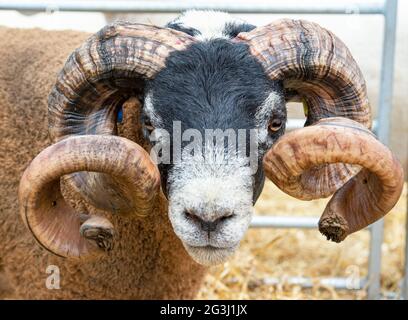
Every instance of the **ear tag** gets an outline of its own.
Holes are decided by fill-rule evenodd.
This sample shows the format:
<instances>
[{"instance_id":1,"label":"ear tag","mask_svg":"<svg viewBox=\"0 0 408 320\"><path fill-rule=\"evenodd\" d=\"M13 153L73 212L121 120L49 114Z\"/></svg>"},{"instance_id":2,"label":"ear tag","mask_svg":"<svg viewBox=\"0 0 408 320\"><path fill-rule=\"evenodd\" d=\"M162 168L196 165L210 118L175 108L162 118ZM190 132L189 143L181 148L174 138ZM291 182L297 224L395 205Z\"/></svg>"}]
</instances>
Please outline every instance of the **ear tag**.
<instances>
[{"instance_id":1,"label":"ear tag","mask_svg":"<svg viewBox=\"0 0 408 320\"><path fill-rule=\"evenodd\" d=\"M302 101L304 114L306 118L308 117L309 109L308 105L305 98L302 98Z\"/></svg>"},{"instance_id":2,"label":"ear tag","mask_svg":"<svg viewBox=\"0 0 408 320\"><path fill-rule=\"evenodd\" d=\"M123 119L123 111L122 107L120 107L117 113L117 121L118 123L122 123Z\"/></svg>"}]
</instances>

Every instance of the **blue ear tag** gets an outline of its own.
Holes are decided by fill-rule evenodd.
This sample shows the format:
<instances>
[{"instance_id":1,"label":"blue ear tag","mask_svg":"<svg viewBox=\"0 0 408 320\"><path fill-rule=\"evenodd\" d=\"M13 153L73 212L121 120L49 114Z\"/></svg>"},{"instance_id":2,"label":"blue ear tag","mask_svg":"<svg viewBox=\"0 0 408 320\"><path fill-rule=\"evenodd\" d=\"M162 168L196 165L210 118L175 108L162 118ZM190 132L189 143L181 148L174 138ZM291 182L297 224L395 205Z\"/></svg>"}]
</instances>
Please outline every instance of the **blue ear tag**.
<instances>
[{"instance_id":1,"label":"blue ear tag","mask_svg":"<svg viewBox=\"0 0 408 320\"><path fill-rule=\"evenodd\" d=\"M123 111L122 107L120 107L117 113L117 121L118 123L122 123L123 119Z\"/></svg>"}]
</instances>

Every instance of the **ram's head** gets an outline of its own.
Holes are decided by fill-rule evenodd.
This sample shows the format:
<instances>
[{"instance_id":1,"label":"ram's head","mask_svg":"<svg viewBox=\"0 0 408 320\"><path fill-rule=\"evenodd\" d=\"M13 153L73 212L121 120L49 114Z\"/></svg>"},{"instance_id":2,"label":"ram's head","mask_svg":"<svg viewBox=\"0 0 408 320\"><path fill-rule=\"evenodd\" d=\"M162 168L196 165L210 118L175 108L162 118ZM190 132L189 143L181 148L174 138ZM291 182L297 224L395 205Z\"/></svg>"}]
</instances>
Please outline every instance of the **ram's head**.
<instances>
[{"instance_id":1,"label":"ram's head","mask_svg":"<svg viewBox=\"0 0 408 320\"><path fill-rule=\"evenodd\" d=\"M44 150L31 164L23 176L20 188L21 213L25 222L38 241L50 251L63 256L85 257L96 249L85 240L97 239L102 247L104 236L109 236L113 226L104 218L82 218L64 200L59 190L59 177L69 175L67 181L94 207L115 213L154 217L153 205L159 195L167 198L169 216L175 232L191 256L200 263L209 265L222 262L234 252L250 223L253 207L262 189L265 176L290 195L305 200L333 196L320 220L320 231L331 240L341 241L349 234L365 227L380 218L392 208L398 199L402 188L402 169L390 151L370 133L370 109L363 76L345 45L331 33L316 24L304 21L280 20L266 26L238 34L233 40L217 39L200 42L185 33L163 28L138 24L118 23L108 26L92 37L69 57L49 97L49 132L55 144ZM143 102L140 119L149 147L140 148L141 141L132 141L118 135L117 125L120 108L130 97L140 97ZM301 101L308 107L306 127L284 135L287 101Z\"/></svg>"}]
</instances>

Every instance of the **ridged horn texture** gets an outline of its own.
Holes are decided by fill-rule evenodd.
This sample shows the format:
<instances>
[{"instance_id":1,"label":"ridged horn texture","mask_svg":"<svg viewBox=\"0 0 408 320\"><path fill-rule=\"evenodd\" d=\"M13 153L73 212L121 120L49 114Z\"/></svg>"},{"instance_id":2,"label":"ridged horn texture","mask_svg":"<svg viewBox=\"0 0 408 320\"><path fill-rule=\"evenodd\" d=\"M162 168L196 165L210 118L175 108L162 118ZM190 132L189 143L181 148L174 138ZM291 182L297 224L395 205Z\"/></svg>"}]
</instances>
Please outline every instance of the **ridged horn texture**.
<instances>
[{"instance_id":1,"label":"ridged horn texture","mask_svg":"<svg viewBox=\"0 0 408 320\"><path fill-rule=\"evenodd\" d=\"M80 47L72 53L59 75L49 97L49 130L52 141L56 142L73 135L109 135L116 134L116 109L132 96L136 96L142 92L145 80L153 78L165 65L165 60L172 51L184 49L195 40L191 37L178 31L143 24L115 23L106 27L91 37ZM122 188L106 174L86 172L77 172L69 176L68 182L80 192L82 196L92 205L108 210L127 211L129 199L120 196L112 197L113 193L107 190L118 190Z\"/></svg>"},{"instance_id":2,"label":"ridged horn texture","mask_svg":"<svg viewBox=\"0 0 408 320\"><path fill-rule=\"evenodd\" d=\"M277 141L264 157L264 165L267 176L280 188L291 195L296 197L307 190L304 185L309 183L304 178L303 173L317 166L333 163L347 163L362 166L362 170L335 193L329 202L319 222L319 230L330 240L340 242L348 235L363 228L379 219L391 210L398 200L401 194L403 186L403 171L401 165L388 148L378 141L372 133L362 125L352 120L344 118L329 118L317 121L314 125L285 134Z\"/></svg>"},{"instance_id":3,"label":"ridged horn texture","mask_svg":"<svg viewBox=\"0 0 408 320\"><path fill-rule=\"evenodd\" d=\"M25 171L20 182L19 191L20 214L23 220L38 242L48 250L60 256L82 258L111 249L114 232L113 227L106 218L91 216L78 213L65 201L60 189L60 177L78 171L85 171L102 172L110 177L115 183L115 189L111 189L110 185L105 185L112 198L119 197L126 197L129 202L127 208L129 212L148 212L157 195L160 184L160 176L157 168L145 150L137 144L127 139L113 136L87 135L67 138L45 149L33 160Z\"/></svg>"},{"instance_id":4,"label":"ridged horn texture","mask_svg":"<svg viewBox=\"0 0 408 320\"><path fill-rule=\"evenodd\" d=\"M370 108L366 91L365 81L359 68L345 44L329 31L312 22L298 20L282 19L262 27L257 28L248 33L240 33L235 40L246 42L252 55L256 57L262 65L267 75L274 80L282 80L288 95L297 97L308 105L308 113L305 125L310 125L321 119L329 117L344 117L357 121L369 129L371 124ZM306 200L330 196L348 180L357 173L360 168L353 166L338 163L336 164L323 164L318 167L314 167L307 171L303 172L303 191L295 195L298 198Z\"/></svg>"}]
</instances>

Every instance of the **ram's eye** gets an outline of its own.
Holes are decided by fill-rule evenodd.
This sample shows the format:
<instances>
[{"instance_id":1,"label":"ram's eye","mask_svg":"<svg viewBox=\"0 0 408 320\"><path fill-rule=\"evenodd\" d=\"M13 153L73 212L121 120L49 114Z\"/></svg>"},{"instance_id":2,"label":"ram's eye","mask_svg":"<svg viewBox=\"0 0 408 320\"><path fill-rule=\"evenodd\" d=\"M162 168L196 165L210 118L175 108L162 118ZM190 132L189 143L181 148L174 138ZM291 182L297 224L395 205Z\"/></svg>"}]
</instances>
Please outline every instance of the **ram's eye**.
<instances>
[{"instance_id":1,"label":"ram's eye","mask_svg":"<svg viewBox=\"0 0 408 320\"><path fill-rule=\"evenodd\" d=\"M268 127L269 131L274 132L279 131L281 128L283 123L282 120L278 119L272 119L270 122Z\"/></svg>"}]
</instances>

